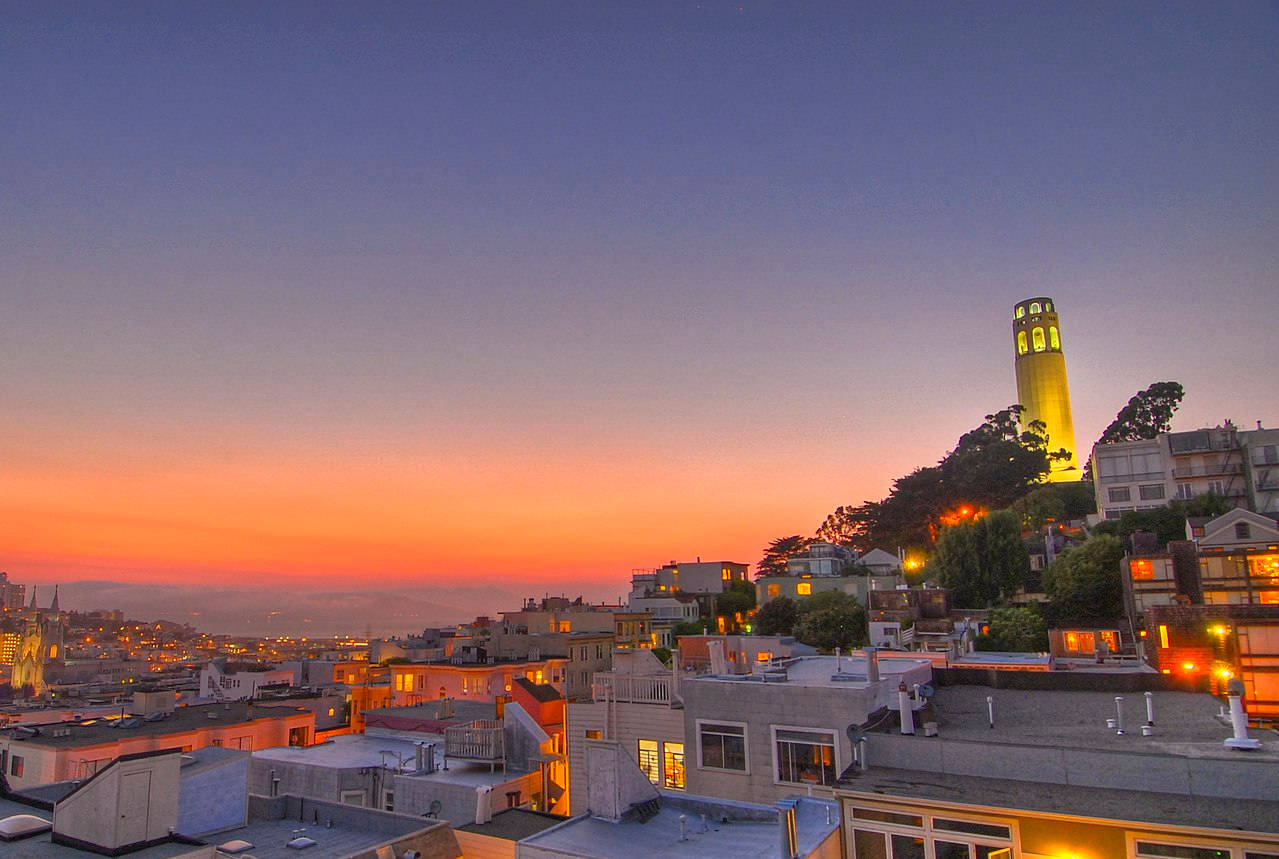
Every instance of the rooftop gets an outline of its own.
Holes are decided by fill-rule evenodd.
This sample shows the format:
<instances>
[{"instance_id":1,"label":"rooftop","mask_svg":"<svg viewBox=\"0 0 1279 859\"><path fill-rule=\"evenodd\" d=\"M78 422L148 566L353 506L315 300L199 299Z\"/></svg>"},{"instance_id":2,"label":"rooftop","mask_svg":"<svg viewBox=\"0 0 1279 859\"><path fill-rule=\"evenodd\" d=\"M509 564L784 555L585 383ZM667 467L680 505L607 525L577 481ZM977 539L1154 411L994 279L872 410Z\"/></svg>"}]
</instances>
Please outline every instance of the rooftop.
<instances>
[{"instance_id":1,"label":"rooftop","mask_svg":"<svg viewBox=\"0 0 1279 859\"><path fill-rule=\"evenodd\" d=\"M438 738L437 758L441 766L433 773L416 773L415 768L417 745L414 741L390 737L351 734L337 736L324 743L306 747L276 747L253 752L253 759L345 770L384 767L417 778L475 787L502 784L512 777L500 771L491 773L489 765L450 760L447 769L443 769L443 737Z\"/></svg>"},{"instance_id":2,"label":"rooftop","mask_svg":"<svg viewBox=\"0 0 1279 859\"><path fill-rule=\"evenodd\" d=\"M514 841L518 841L562 823L568 819L556 815L519 808L510 808L498 812L487 822L482 824L472 823L459 827L458 830Z\"/></svg>"},{"instance_id":3,"label":"rooftop","mask_svg":"<svg viewBox=\"0 0 1279 859\"><path fill-rule=\"evenodd\" d=\"M744 859L748 857L777 857L780 834L776 809L712 799L663 795L659 812L646 822L626 821L618 823L583 815L556 827L528 837L522 843L575 856L608 858L623 855L640 855L654 857L695 857L699 859ZM801 855L806 855L838 828L839 815L835 804L809 798L799 799L796 815ZM681 816L685 822L681 836Z\"/></svg>"},{"instance_id":4,"label":"rooftop","mask_svg":"<svg viewBox=\"0 0 1279 859\"><path fill-rule=\"evenodd\" d=\"M1239 758L1241 753L1224 748L1221 742L1232 734L1228 721L1218 718L1221 702L1207 694L1183 692L1153 692L1156 728L1152 737L1143 737L1139 728L1146 722L1145 698L1141 692L1130 693L997 689L979 686L946 686L938 688L932 703L941 735L945 739L1046 747L1125 751L1191 757ZM1262 740L1262 749L1246 754L1249 760L1279 761L1279 732L1255 730L1252 735ZM1127 733L1120 736L1105 721L1116 716L1116 697L1121 697ZM995 729L990 728L986 697L993 698Z\"/></svg>"},{"instance_id":5,"label":"rooftop","mask_svg":"<svg viewBox=\"0 0 1279 859\"><path fill-rule=\"evenodd\" d=\"M14 740L47 747L73 747L103 745L128 737L174 734L205 728L272 718L310 714L285 706L255 706L251 701L234 701L225 703L180 707L153 722L140 716L110 719L99 717L40 725L27 725L7 728L3 731Z\"/></svg>"},{"instance_id":6,"label":"rooftop","mask_svg":"<svg viewBox=\"0 0 1279 859\"><path fill-rule=\"evenodd\" d=\"M756 666L756 673L748 675L723 675L709 674L686 678L685 683L698 682L775 682L795 686L818 687L863 688L869 685L866 674L867 662L863 655L850 656L803 656L777 661L768 666L762 665ZM881 681L894 680L920 668L930 668L932 660L922 658L896 658L889 660L877 660Z\"/></svg>"}]
</instances>

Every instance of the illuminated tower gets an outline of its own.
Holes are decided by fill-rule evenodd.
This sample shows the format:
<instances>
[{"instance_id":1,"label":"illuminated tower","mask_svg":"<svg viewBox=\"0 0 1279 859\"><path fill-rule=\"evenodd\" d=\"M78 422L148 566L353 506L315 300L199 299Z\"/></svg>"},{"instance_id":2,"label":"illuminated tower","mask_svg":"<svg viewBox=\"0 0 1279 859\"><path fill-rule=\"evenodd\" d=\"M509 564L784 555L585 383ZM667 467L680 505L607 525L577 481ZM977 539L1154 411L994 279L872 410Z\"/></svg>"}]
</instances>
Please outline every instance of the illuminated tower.
<instances>
[{"instance_id":1,"label":"illuminated tower","mask_svg":"<svg viewBox=\"0 0 1279 859\"><path fill-rule=\"evenodd\" d=\"M1014 312L1013 333L1015 353L1015 369L1019 402L1024 408L1022 415L1023 427L1036 419L1045 423L1050 450L1067 449L1070 459L1053 463L1049 480L1056 482L1079 480L1081 475L1076 461L1073 423L1059 320L1053 301L1048 298L1038 297L1024 300L1016 304Z\"/></svg>"}]
</instances>

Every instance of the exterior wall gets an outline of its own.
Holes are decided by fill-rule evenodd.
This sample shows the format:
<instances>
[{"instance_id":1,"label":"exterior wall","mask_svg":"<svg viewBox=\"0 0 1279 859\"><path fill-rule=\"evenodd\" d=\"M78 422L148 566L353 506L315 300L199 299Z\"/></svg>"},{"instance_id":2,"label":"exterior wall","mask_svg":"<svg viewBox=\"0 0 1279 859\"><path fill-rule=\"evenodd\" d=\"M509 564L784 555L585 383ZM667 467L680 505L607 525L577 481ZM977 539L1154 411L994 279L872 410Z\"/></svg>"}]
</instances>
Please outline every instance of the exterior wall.
<instances>
[{"instance_id":1,"label":"exterior wall","mask_svg":"<svg viewBox=\"0 0 1279 859\"><path fill-rule=\"evenodd\" d=\"M54 835L89 843L107 850L166 839L177 823L179 790L179 755L166 755L118 762L99 778L95 779L56 804L54 819Z\"/></svg>"},{"instance_id":2,"label":"exterior wall","mask_svg":"<svg viewBox=\"0 0 1279 859\"><path fill-rule=\"evenodd\" d=\"M456 830L455 834L463 855L468 859L516 859L516 841L463 830Z\"/></svg>"},{"instance_id":3,"label":"exterior wall","mask_svg":"<svg viewBox=\"0 0 1279 859\"><path fill-rule=\"evenodd\" d=\"M183 835L198 836L230 829L248 824L248 779L251 755L245 752L235 759L205 769L181 779L177 817L177 831Z\"/></svg>"},{"instance_id":4,"label":"exterior wall","mask_svg":"<svg viewBox=\"0 0 1279 859\"><path fill-rule=\"evenodd\" d=\"M854 857L852 830L910 832L899 827L891 829L874 821L855 817L854 807L927 819L931 816L963 819L1007 825L1012 833L1012 855L1032 858L1069 856L1078 859L1110 859L1130 856L1129 841L1138 839L1170 844L1188 844L1228 851L1217 855L1230 856L1230 851L1251 848L1258 854L1273 852L1279 838L1272 836L1249 837L1232 831L1200 829L1188 835L1174 834L1160 827L1059 814L1037 813L1003 809L841 790L842 814L845 828L846 856ZM969 836L939 835L949 841L967 840ZM919 830L927 842L933 834Z\"/></svg>"},{"instance_id":5,"label":"exterior wall","mask_svg":"<svg viewBox=\"0 0 1279 859\"><path fill-rule=\"evenodd\" d=\"M587 811L588 778L585 752L587 739L616 739L638 765L639 759L639 739L657 740L659 761L664 766L664 744L669 743L684 743L686 773L689 768L689 747L685 740L685 719L682 711L661 705L616 703L571 703L568 708L568 747L570 798L569 810L573 815ZM663 780L666 774L663 766L660 772Z\"/></svg>"},{"instance_id":6,"label":"exterior wall","mask_svg":"<svg viewBox=\"0 0 1279 859\"><path fill-rule=\"evenodd\" d=\"M43 745L19 739L0 737L0 751L6 752L7 764L6 775L12 788L23 788L53 782L86 778L104 767L111 761L124 755L168 749L194 749L217 745L229 748L258 749L289 745L290 730L299 728L306 730L306 743L310 742L314 732L314 716L310 713L292 713L276 717L236 723L165 734L144 734L93 746L60 747ZM23 772L21 776L11 773L14 755L23 757Z\"/></svg>"},{"instance_id":7,"label":"exterior wall","mask_svg":"<svg viewBox=\"0 0 1279 859\"><path fill-rule=\"evenodd\" d=\"M836 590L855 596L864 606L867 602L869 592L873 590L893 590L902 580L896 576L815 576L811 577L787 575L762 577L756 581L757 603L761 605L783 595L793 600L799 600L813 594ZM800 592L806 589L807 593Z\"/></svg>"}]
</instances>

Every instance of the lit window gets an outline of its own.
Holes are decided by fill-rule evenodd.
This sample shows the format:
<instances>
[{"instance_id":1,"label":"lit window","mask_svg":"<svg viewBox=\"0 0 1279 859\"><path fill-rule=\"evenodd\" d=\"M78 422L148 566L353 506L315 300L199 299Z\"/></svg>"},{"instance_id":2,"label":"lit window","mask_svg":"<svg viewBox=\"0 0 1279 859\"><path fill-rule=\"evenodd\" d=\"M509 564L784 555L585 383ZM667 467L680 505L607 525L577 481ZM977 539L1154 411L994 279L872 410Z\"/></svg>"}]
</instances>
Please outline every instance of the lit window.
<instances>
[{"instance_id":1,"label":"lit window","mask_svg":"<svg viewBox=\"0 0 1279 859\"><path fill-rule=\"evenodd\" d=\"M1060 349L1060 340L1058 330L1055 326L1049 326L1049 341L1052 349Z\"/></svg>"},{"instance_id":2,"label":"lit window","mask_svg":"<svg viewBox=\"0 0 1279 859\"><path fill-rule=\"evenodd\" d=\"M1022 330L1017 333L1017 350L1019 355L1024 355L1028 351L1026 331Z\"/></svg>"},{"instance_id":3,"label":"lit window","mask_svg":"<svg viewBox=\"0 0 1279 859\"><path fill-rule=\"evenodd\" d=\"M1035 352L1041 352L1045 350L1045 343L1044 332L1042 328L1037 327L1033 329L1032 336L1033 348Z\"/></svg>"},{"instance_id":4,"label":"lit window","mask_svg":"<svg viewBox=\"0 0 1279 859\"><path fill-rule=\"evenodd\" d=\"M332 718L335 714L335 708L331 707L327 709L327 715Z\"/></svg>"},{"instance_id":5,"label":"lit window","mask_svg":"<svg viewBox=\"0 0 1279 859\"><path fill-rule=\"evenodd\" d=\"M1102 640L1106 645L1111 653L1118 653L1118 641L1116 633L1112 630L1105 631L1100 631L1098 634Z\"/></svg>"},{"instance_id":6,"label":"lit window","mask_svg":"<svg viewBox=\"0 0 1279 859\"><path fill-rule=\"evenodd\" d=\"M704 768L730 770L747 772L747 765L745 747L745 726L711 723L701 723L699 729L700 764Z\"/></svg>"},{"instance_id":7,"label":"lit window","mask_svg":"<svg viewBox=\"0 0 1279 859\"><path fill-rule=\"evenodd\" d=\"M1016 318L1020 319L1024 317L1026 312L1024 306L1018 306L1016 309Z\"/></svg>"},{"instance_id":8,"label":"lit window","mask_svg":"<svg viewBox=\"0 0 1279 859\"><path fill-rule=\"evenodd\" d=\"M658 745L657 740L642 739L638 741L638 760L640 768L651 783L658 784L660 780Z\"/></svg>"},{"instance_id":9,"label":"lit window","mask_svg":"<svg viewBox=\"0 0 1279 859\"><path fill-rule=\"evenodd\" d=\"M1029 310L1031 314L1037 314L1042 312L1042 308L1041 304L1037 302L1034 302L1030 304Z\"/></svg>"},{"instance_id":10,"label":"lit window","mask_svg":"<svg viewBox=\"0 0 1279 859\"><path fill-rule=\"evenodd\" d=\"M804 596L811 595L812 591L812 585L808 582L801 582L796 585L796 591L797 595Z\"/></svg>"},{"instance_id":11,"label":"lit window","mask_svg":"<svg viewBox=\"0 0 1279 859\"><path fill-rule=\"evenodd\" d=\"M730 581L730 569L727 567L723 567L721 573L722 571L722 581Z\"/></svg>"},{"instance_id":12,"label":"lit window","mask_svg":"<svg viewBox=\"0 0 1279 859\"><path fill-rule=\"evenodd\" d=\"M585 732L585 739L598 740L603 736L601 731L597 729L587 729Z\"/></svg>"},{"instance_id":13,"label":"lit window","mask_svg":"<svg viewBox=\"0 0 1279 859\"><path fill-rule=\"evenodd\" d=\"M780 585L776 584L767 584L766 589L767 597L770 599L778 597L780 594Z\"/></svg>"},{"instance_id":14,"label":"lit window","mask_svg":"<svg viewBox=\"0 0 1279 859\"><path fill-rule=\"evenodd\" d=\"M1168 629L1166 625L1160 624L1158 627L1159 640L1161 649L1166 649L1170 646L1169 643Z\"/></svg>"},{"instance_id":15,"label":"lit window","mask_svg":"<svg viewBox=\"0 0 1279 859\"><path fill-rule=\"evenodd\" d=\"M777 770L776 777L778 782L827 786L835 784L836 772L834 749L834 735L830 733L775 728Z\"/></svg>"},{"instance_id":16,"label":"lit window","mask_svg":"<svg viewBox=\"0 0 1279 859\"><path fill-rule=\"evenodd\" d=\"M1066 650L1076 652L1079 650L1078 634L1072 631L1065 634L1065 644Z\"/></svg>"},{"instance_id":17,"label":"lit window","mask_svg":"<svg viewBox=\"0 0 1279 859\"><path fill-rule=\"evenodd\" d=\"M668 742L663 744L663 762L664 766L663 779L663 784L666 789L685 790L685 767L684 744Z\"/></svg>"},{"instance_id":18,"label":"lit window","mask_svg":"<svg viewBox=\"0 0 1279 859\"><path fill-rule=\"evenodd\" d=\"M1130 567L1131 575L1134 580L1150 580L1154 578L1153 573L1153 566L1151 561L1147 559L1135 559L1130 561Z\"/></svg>"},{"instance_id":19,"label":"lit window","mask_svg":"<svg viewBox=\"0 0 1279 859\"><path fill-rule=\"evenodd\" d=\"M1049 300L1044 303L1044 308L1045 312L1052 312L1053 308L1052 304Z\"/></svg>"},{"instance_id":20,"label":"lit window","mask_svg":"<svg viewBox=\"0 0 1279 859\"><path fill-rule=\"evenodd\" d=\"M1279 590L1259 591L1259 603L1266 605L1279 605Z\"/></svg>"}]
</instances>

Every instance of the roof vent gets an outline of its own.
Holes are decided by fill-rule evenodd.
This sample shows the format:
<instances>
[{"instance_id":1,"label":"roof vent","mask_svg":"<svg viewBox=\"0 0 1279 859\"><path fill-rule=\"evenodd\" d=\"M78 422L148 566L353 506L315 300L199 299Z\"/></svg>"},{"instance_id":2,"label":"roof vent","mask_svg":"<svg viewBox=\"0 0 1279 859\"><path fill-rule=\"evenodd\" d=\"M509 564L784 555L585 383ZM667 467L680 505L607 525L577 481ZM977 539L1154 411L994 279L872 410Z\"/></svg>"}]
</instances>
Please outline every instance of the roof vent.
<instances>
[{"instance_id":1,"label":"roof vent","mask_svg":"<svg viewBox=\"0 0 1279 859\"><path fill-rule=\"evenodd\" d=\"M217 846L218 851L227 854L239 854L251 849L255 846L252 843L242 839L234 839Z\"/></svg>"},{"instance_id":2,"label":"roof vent","mask_svg":"<svg viewBox=\"0 0 1279 859\"><path fill-rule=\"evenodd\" d=\"M34 836L48 831L53 827L51 822L35 815L27 814L17 814L0 819L0 841L14 841Z\"/></svg>"}]
</instances>

